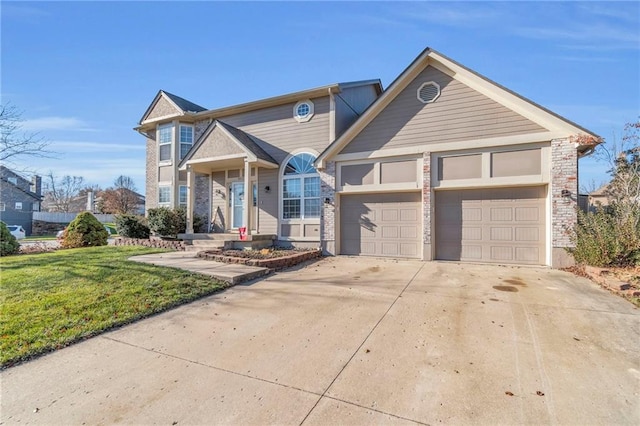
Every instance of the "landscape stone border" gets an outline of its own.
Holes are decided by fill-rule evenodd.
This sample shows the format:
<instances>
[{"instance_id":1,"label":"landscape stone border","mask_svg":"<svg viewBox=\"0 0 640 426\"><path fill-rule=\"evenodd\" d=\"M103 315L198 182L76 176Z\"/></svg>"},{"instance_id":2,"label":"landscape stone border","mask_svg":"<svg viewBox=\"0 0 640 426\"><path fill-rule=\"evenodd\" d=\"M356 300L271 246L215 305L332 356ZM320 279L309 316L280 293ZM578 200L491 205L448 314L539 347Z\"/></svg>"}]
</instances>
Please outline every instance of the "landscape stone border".
<instances>
[{"instance_id":1,"label":"landscape stone border","mask_svg":"<svg viewBox=\"0 0 640 426\"><path fill-rule=\"evenodd\" d=\"M584 266L584 273L593 281L605 288L619 295L629 297L640 297L640 291L632 287L630 283L618 280L607 268L601 268L589 266Z\"/></svg>"},{"instance_id":2,"label":"landscape stone border","mask_svg":"<svg viewBox=\"0 0 640 426\"><path fill-rule=\"evenodd\" d=\"M274 270L278 270L294 266L298 264L309 260L321 258L322 256L322 252L319 248L318 250L302 251L297 251L290 255L276 258L262 259L255 259L243 257L226 256L217 251L206 251L198 252L197 256L203 259L226 263L237 264L242 264L250 266L254 266L268 268Z\"/></svg>"},{"instance_id":3,"label":"landscape stone border","mask_svg":"<svg viewBox=\"0 0 640 426\"><path fill-rule=\"evenodd\" d=\"M114 246L141 246L154 248L158 248L171 249L177 251L185 251L185 245L184 241L180 240L165 240L158 238L143 239L120 237L116 237L114 240Z\"/></svg>"}]
</instances>

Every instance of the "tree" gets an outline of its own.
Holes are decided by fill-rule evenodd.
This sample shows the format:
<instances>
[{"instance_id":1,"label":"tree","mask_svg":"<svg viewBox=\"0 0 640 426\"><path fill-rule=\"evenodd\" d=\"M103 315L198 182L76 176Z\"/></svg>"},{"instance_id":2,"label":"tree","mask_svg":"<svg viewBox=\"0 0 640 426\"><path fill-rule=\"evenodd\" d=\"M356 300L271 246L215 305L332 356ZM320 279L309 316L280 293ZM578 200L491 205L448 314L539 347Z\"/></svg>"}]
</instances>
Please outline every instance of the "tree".
<instances>
[{"instance_id":1,"label":"tree","mask_svg":"<svg viewBox=\"0 0 640 426\"><path fill-rule=\"evenodd\" d=\"M4 163L9 162L21 157L50 157L53 153L47 150L49 143L36 133L23 132L22 127L22 113L13 105L8 103L0 105L0 162Z\"/></svg>"},{"instance_id":2,"label":"tree","mask_svg":"<svg viewBox=\"0 0 640 426\"><path fill-rule=\"evenodd\" d=\"M640 226L640 120L634 123L625 124L624 134L620 142L614 141L608 145L603 145L597 153L599 159L607 162L610 167L610 172L612 179L605 192L609 200L610 205L617 210L622 220L631 220L636 227Z\"/></svg>"},{"instance_id":3,"label":"tree","mask_svg":"<svg viewBox=\"0 0 640 426\"><path fill-rule=\"evenodd\" d=\"M49 211L69 212L71 209L73 199L77 196L84 185L84 178L79 176L72 176L66 175L61 178L57 178L51 171L47 176L48 180L46 183L44 199L44 204Z\"/></svg>"},{"instance_id":4,"label":"tree","mask_svg":"<svg viewBox=\"0 0 640 426\"><path fill-rule=\"evenodd\" d=\"M104 213L117 214L127 214L134 213L139 202L139 198L135 191L136 191L135 183L131 177L120 175L114 182L114 186L102 192L101 197L101 209Z\"/></svg>"}]
</instances>

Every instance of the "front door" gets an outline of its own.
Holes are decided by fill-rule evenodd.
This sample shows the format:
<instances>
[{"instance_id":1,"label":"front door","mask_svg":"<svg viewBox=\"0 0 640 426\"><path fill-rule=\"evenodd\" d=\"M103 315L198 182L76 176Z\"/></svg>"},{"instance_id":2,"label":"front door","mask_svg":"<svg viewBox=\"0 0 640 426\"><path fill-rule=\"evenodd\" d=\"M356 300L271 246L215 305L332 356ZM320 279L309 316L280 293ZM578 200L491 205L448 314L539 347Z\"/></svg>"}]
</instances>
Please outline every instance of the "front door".
<instances>
[{"instance_id":1,"label":"front door","mask_svg":"<svg viewBox=\"0 0 640 426\"><path fill-rule=\"evenodd\" d=\"M244 200L245 195L244 184L243 182L232 182L230 189L231 195L230 199L231 203L231 220L232 228L238 229L243 226Z\"/></svg>"}]
</instances>

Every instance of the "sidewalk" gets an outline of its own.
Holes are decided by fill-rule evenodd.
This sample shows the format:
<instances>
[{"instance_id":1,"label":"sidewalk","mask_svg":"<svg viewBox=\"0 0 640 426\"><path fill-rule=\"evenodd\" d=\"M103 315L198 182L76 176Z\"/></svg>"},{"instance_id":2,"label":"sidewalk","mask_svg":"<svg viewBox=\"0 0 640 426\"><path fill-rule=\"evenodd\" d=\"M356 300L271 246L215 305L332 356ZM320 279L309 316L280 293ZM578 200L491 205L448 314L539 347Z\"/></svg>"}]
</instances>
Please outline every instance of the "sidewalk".
<instances>
[{"instance_id":1,"label":"sidewalk","mask_svg":"<svg viewBox=\"0 0 640 426\"><path fill-rule=\"evenodd\" d=\"M256 267L236 264L229 264L201 259L197 257L195 252L170 252L168 253L163 253L134 256L128 259L137 262L182 269L211 276L219 280L227 282L233 285L269 274L269 268Z\"/></svg>"}]
</instances>

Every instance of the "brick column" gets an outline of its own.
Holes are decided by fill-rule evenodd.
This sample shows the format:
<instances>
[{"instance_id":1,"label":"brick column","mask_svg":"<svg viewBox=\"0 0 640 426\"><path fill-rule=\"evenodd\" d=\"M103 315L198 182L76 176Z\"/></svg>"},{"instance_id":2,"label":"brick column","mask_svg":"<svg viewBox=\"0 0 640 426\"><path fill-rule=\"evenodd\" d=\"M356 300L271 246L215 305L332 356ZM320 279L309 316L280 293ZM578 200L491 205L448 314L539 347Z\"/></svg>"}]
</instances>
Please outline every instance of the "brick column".
<instances>
[{"instance_id":1,"label":"brick column","mask_svg":"<svg viewBox=\"0 0 640 426\"><path fill-rule=\"evenodd\" d=\"M575 144L568 139L553 139L551 143L551 192L552 214L552 267L557 268L573 265L574 261L572 257L565 249L574 246L570 238L577 222L577 200L578 196L577 161L577 150ZM563 191L568 191L563 195Z\"/></svg>"},{"instance_id":2,"label":"brick column","mask_svg":"<svg viewBox=\"0 0 640 426\"><path fill-rule=\"evenodd\" d=\"M320 228L321 240L321 246L324 254L329 255L333 255L337 254L335 237L336 233L335 212L335 162L327 162L325 168L319 171L321 183L321 201L322 205L321 212L321 224ZM329 203L324 202L328 199Z\"/></svg>"},{"instance_id":3,"label":"brick column","mask_svg":"<svg viewBox=\"0 0 640 426\"><path fill-rule=\"evenodd\" d=\"M430 185L431 177L430 172L431 160L431 152L423 152L422 189L423 215L423 260L432 260L431 230L432 210L432 205L431 201L432 197L431 192L431 183Z\"/></svg>"}]
</instances>

